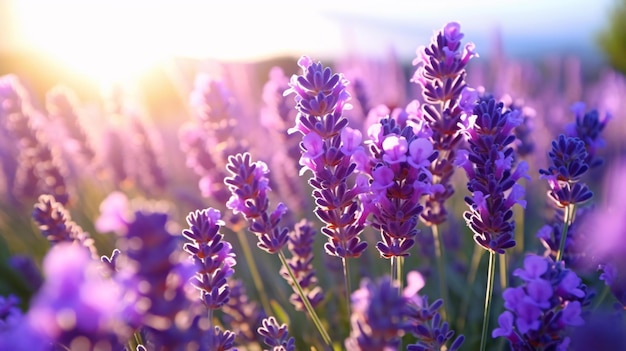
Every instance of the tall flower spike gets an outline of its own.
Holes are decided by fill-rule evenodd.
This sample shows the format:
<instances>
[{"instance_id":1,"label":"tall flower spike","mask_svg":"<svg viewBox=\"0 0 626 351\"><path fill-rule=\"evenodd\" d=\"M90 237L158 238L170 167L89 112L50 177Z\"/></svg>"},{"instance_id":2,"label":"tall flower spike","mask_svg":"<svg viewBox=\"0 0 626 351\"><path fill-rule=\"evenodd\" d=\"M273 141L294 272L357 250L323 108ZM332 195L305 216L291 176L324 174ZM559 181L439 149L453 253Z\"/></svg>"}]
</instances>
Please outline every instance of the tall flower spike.
<instances>
[{"instance_id":1,"label":"tall flower spike","mask_svg":"<svg viewBox=\"0 0 626 351\"><path fill-rule=\"evenodd\" d=\"M430 164L430 170L433 176L432 184L441 184L443 188L431 194L421 218L428 224L440 224L446 221L447 213L444 205L446 200L451 197L454 191L450 181L454 171L453 162L456 157L456 151L462 141L461 129L459 123L463 114L463 107L464 101L461 93L466 86L465 78L466 74L465 68L471 58L479 55L474 52L474 43L469 43L462 47L461 40L464 36L458 23L452 22L445 25L443 29L437 32L429 46L417 48L417 57L412 61L417 68L411 80L421 87L424 101L422 112L419 117L425 121L433 132L430 138L435 150L439 151L438 157Z\"/></svg>"},{"instance_id":2,"label":"tall flower spike","mask_svg":"<svg viewBox=\"0 0 626 351\"><path fill-rule=\"evenodd\" d=\"M324 247L328 254L344 258L360 256L367 246L366 242L362 242L359 237L364 227L360 220L358 196L364 189L359 183L351 184L349 180L357 165L343 147L342 132L349 122L343 115L343 110L349 106L348 101L350 97L346 89L347 82L341 74L333 73L330 68L303 55L298 62L303 71L302 75L295 75L291 77L290 88L284 94L295 94L296 108L298 112L296 126L290 129L290 133L299 132L304 136L300 145L302 153L299 163L303 166L301 173L311 170L313 176L308 182L312 186L316 205L315 215L326 224L321 232L329 239Z\"/></svg>"},{"instance_id":3,"label":"tall flower spike","mask_svg":"<svg viewBox=\"0 0 626 351\"><path fill-rule=\"evenodd\" d=\"M473 196L464 198L470 209L463 214L468 226L474 233L474 239L478 245L487 250L502 254L508 249L515 245L514 236L515 223L512 208L516 203L525 208L526 201L522 199L526 190L516 182L523 177L529 178L526 174L528 166L523 160L515 168L515 155L512 147L515 137L512 133L514 127L520 123L519 111L504 110L503 103L497 102L491 97L479 102L473 109L473 115L466 118L464 131L469 145L469 151L461 151L456 163L464 168L469 179L467 187Z\"/></svg>"},{"instance_id":4,"label":"tall flower spike","mask_svg":"<svg viewBox=\"0 0 626 351\"><path fill-rule=\"evenodd\" d=\"M370 148L373 166L371 172L372 181L370 198L367 202L373 215L372 226L381 232L382 241L377 243L377 247L381 255L386 258L408 256L410 249L414 246L415 238L419 231L416 227L423 208L421 202L425 196L431 193L431 174L428 169L430 164L437 156L437 152L433 152L433 146L428 138L418 137L421 132L417 126L407 123L406 119L397 120L392 117L386 117L370 127L368 135L374 136L376 140L371 141Z\"/></svg>"},{"instance_id":5,"label":"tall flower spike","mask_svg":"<svg viewBox=\"0 0 626 351\"><path fill-rule=\"evenodd\" d=\"M233 266L236 264L235 255L229 242L223 240L223 235L218 232L220 228L224 223L221 219L221 214L217 209L209 208L204 210L192 212L187 217L188 229L183 230L183 236L190 241L184 245L184 250L191 255L197 270L193 283L194 287L200 291L201 299L208 309L218 309L228 301L230 290L226 279L234 274Z\"/></svg>"},{"instance_id":6,"label":"tall flower spike","mask_svg":"<svg viewBox=\"0 0 626 351\"><path fill-rule=\"evenodd\" d=\"M368 279L363 279L359 289L352 293L351 333L345 344L346 350L350 351L373 350L396 350L400 345L401 338L409 326L406 317L407 299L400 292L397 283L386 276L375 282Z\"/></svg>"},{"instance_id":7,"label":"tall flower spike","mask_svg":"<svg viewBox=\"0 0 626 351\"><path fill-rule=\"evenodd\" d=\"M556 206L561 208L582 203L592 198L593 194L586 184L579 181L584 174L589 170L589 166L586 161L588 157L584 142L580 139L576 137L568 137L561 134L557 139L552 142L552 149L548 154L551 165L546 169L539 169L541 177L547 180L550 188L548 195L550 199Z\"/></svg>"},{"instance_id":8,"label":"tall flower spike","mask_svg":"<svg viewBox=\"0 0 626 351\"><path fill-rule=\"evenodd\" d=\"M228 162L228 156L247 151L247 146L244 142L245 138L238 138L237 122L234 113L235 100L225 83L206 74L200 74L195 78L194 88L190 95L189 103L195 119L181 127L179 134L181 149L187 153L187 165L192 168L200 177L199 186L202 196L215 199L223 206L228 200L230 194L222 181L226 176L224 170Z\"/></svg>"},{"instance_id":9,"label":"tall flower spike","mask_svg":"<svg viewBox=\"0 0 626 351\"><path fill-rule=\"evenodd\" d=\"M324 294L318 282L312 262L314 257L314 247L315 231L311 223L304 219L295 225L295 230L289 234L289 241L288 248L292 255L291 259L287 261L297 280L297 282L303 290L313 307L318 305L324 300ZM304 311L305 307L301 298L297 292L295 285L285 267L281 267L281 275L291 284L294 289L294 293L290 296L290 302L299 310Z\"/></svg>"},{"instance_id":10,"label":"tall flower spike","mask_svg":"<svg viewBox=\"0 0 626 351\"><path fill-rule=\"evenodd\" d=\"M223 312L223 321L236 335L238 344L244 344L257 340L256 330L262 325L262 320L266 317L263 311L256 302L249 299L244 285L242 280L232 279L228 281L230 289L230 298L222 308Z\"/></svg>"},{"instance_id":11,"label":"tall flower spike","mask_svg":"<svg viewBox=\"0 0 626 351\"><path fill-rule=\"evenodd\" d=\"M123 317L132 329L141 328L155 345L168 349L185 346L200 334L193 305L187 294L188 282L195 274L193 265L184 260L184 253L180 247L180 236L170 232L171 225L168 213L163 207L156 204L142 204L143 207L123 208L127 203L122 193L112 193L109 198L105 199L101 208L103 217L97 223L106 223L110 228L115 229L119 237L116 243L121 252L116 260L117 271L113 277L124 288L123 305Z\"/></svg>"},{"instance_id":12,"label":"tall flower spike","mask_svg":"<svg viewBox=\"0 0 626 351\"><path fill-rule=\"evenodd\" d=\"M82 228L72 221L69 213L61 203L56 201L52 195L40 195L31 215L37 224L43 236L53 245L62 242L76 242L88 249L94 259L98 257L94 242L87 232L83 231Z\"/></svg>"},{"instance_id":13,"label":"tall flower spike","mask_svg":"<svg viewBox=\"0 0 626 351\"><path fill-rule=\"evenodd\" d=\"M551 258L532 255L528 255L524 260L524 268L515 269L513 275L519 277L523 282L522 286L508 288L503 292L504 304L507 311L503 312L498 319L500 326L492 331L492 337L504 337L508 339L512 350L545 349L559 349L568 344L567 327L584 325L584 321L581 315L582 308L589 304L594 294L590 292L575 273L568 269L564 268L562 262L554 262Z\"/></svg>"},{"instance_id":14,"label":"tall flower spike","mask_svg":"<svg viewBox=\"0 0 626 351\"><path fill-rule=\"evenodd\" d=\"M601 135L607 123L612 118L608 114L601 120L599 113L596 109L585 112L586 105L581 102L577 102L570 108L576 117L576 121L565 126L565 131L568 136L580 138L584 142L588 155L585 161L592 169L603 164L604 160L596 156L598 149L605 147L606 143Z\"/></svg>"},{"instance_id":15,"label":"tall flower spike","mask_svg":"<svg viewBox=\"0 0 626 351\"><path fill-rule=\"evenodd\" d=\"M289 337L286 324L279 325L277 321L274 317L268 317L262 321L262 327L258 328L258 332L264 339L264 343L270 347L271 347L271 351L295 351L295 340L293 337Z\"/></svg>"},{"instance_id":16,"label":"tall flower spike","mask_svg":"<svg viewBox=\"0 0 626 351\"><path fill-rule=\"evenodd\" d=\"M270 172L265 163L259 161L252 163L250 154L246 153L229 157L227 168L231 175L223 181L229 188L232 195L226 206L236 214L242 213L248 222L250 231L256 234L259 241L257 247L271 254L279 252L288 242L288 229L279 227L279 222L288 209L280 202L273 212L269 212L269 204L268 193L271 189L269 187L269 180L265 175Z\"/></svg>"},{"instance_id":17,"label":"tall flower spike","mask_svg":"<svg viewBox=\"0 0 626 351\"><path fill-rule=\"evenodd\" d=\"M66 167L56 149L52 148L39 126L43 124L44 117L32 106L30 97L26 89L15 76L2 76L0 80L0 129L9 142L0 146L8 148L9 157L15 161L14 167L8 167L3 164L9 184L10 190L17 199L25 200L43 194L52 194L59 203L66 204L69 200L69 191L66 179Z\"/></svg>"},{"instance_id":18,"label":"tall flower spike","mask_svg":"<svg viewBox=\"0 0 626 351\"><path fill-rule=\"evenodd\" d=\"M46 94L46 108L50 117L54 120L58 120L64 127L66 138L64 138L65 147L72 155L78 155L82 158L83 164L89 165L95 156L95 152L92 146L88 136L80 121L78 109L78 99L75 93L67 87L63 86L56 86Z\"/></svg>"},{"instance_id":19,"label":"tall flower spike","mask_svg":"<svg viewBox=\"0 0 626 351\"><path fill-rule=\"evenodd\" d=\"M120 349L123 347L117 339L123 340L130 336L123 332L119 335L117 333L124 330L120 323L123 319L120 314L121 289L117 282L104 278L99 274L100 262L92 259L87 251L79 246L64 242L53 246L44 259L43 268L46 279L41 288L30 302L30 308L18 327L8 331L9 335L0 335L0 347L4 350L50 350L53 344L55 348L78 350ZM42 347L47 343L47 348Z\"/></svg>"}]
</instances>

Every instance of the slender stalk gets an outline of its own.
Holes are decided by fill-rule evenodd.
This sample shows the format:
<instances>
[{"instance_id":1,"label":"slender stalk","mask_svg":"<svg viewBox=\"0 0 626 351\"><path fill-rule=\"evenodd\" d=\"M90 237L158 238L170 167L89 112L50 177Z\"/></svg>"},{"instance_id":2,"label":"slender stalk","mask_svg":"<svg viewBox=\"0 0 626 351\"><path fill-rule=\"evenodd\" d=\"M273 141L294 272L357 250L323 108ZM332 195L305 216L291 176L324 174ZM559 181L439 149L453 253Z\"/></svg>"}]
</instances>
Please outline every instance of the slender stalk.
<instances>
[{"instance_id":1,"label":"slender stalk","mask_svg":"<svg viewBox=\"0 0 626 351\"><path fill-rule=\"evenodd\" d=\"M255 263L249 243L246 236L244 232L237 230L237 236L243 251L247 264L247 266L250 270L251 276L256 289L259 295L263 308L267 313L271 313L272 309L268 299L258 270Z\"/></svg>"},{"instance_id":2,"label":"slender stalk","mask_svg":"<svg viewBox=\"0 0 626 351\"><path fill-rule=\"evenodd\" d=\"M485 305L483 317L483 323L481 337L480 351L484 351L485 350L488 331L488 328L490 313L494 281L495 271L495 252L489 250L489 261L487 283L485 299Z\"/></svg>"},{"instance_id":3,"label":"slender stalk","mask_svg":"<svg viewBox=\"0 0 626 351\"><path fill-rule=\"evenodd\" d=\"M602 304L610 292L610 290L609 286L605 285L600 295L596 300L593 310L597 310Z\"/></svg>"},{"instance_id":4,"label":"slender stalk","mask_svg":"<svg viewBox=\"0 0 626 351\"><path fill-rule=\"evenodd\" d=\"M499 269L500 275L500 285L503 291L508 285L507 262L507 257L505 254L501 254L500 256L499 254L499 261L500 265Z\"/></svg>"},{"instance_id":5,"label":"slender stalk","mask_svg":"<svg viewBox=\"0 0 626 351\"><path fill-rule=\"evenodd\" d=\"M472 255L467 283L467 286L473 287L476 279L480 261L484 252L486 252L479 246L474 244L474 251ZM458 316L457 319L458 330L464 330L471 294L463 294L463 303L461 307L461 311Z\"/></svg>"},{"instance_id":6,"label":"slender stalk","mask_svg":"<svg viewBox=\"0 0 626 351\"><path fill-rule=\"evenodd\" d=\"M391 277L392 281L394 281L398 283L398 284L400 295L403 287L403 257L401 256L393 256L390 258L391 272Z\"/></svg>"},{"instance_id":7,"label":"slender stalk","mask_svg":"<svg viewBox=\"0 0 626 351\"><path fill-rule=\"evenodd\" d=\"M349 264L348 258L344 257L342 258L344 270L344 276L346 293L346 297L347 315L348 320L350 319L351 309L351 302L350 298L351 292L351 282Z\"/></svg>"},{"instance_id":8,"label":"slender stalk","mask_svg":"<svg viewBox=\"0 0 626 351\"><path fill-rule=\"evenodd\" d=\"M576 211L575 204L570 204L564 208L564 214L563 225L559 247L556 258L557 263L563 259L566 241L569 228L574 217L575 209Z\"/></svg>"},{"instance_id":9,"label":"slender stalk","mask_svg":"<svg viewBox=\"0 0 626 351\"><path fill-rule=\"evenodd\" d=\"M293 285L296 289L298 294L302 300L310 317L320 333L324 341L328 346L332 347L332 341L315 311L310 302L296 278L291 268L287 262L286 258L282 250L278 252L278 255L282 264L286 269L293 283Z\"/></svg>"},{"instance_id":10,"label":"slender stalk","mask_svg":"<svg viewBox=\"0 0 626 351\"><path fill-rule=\"evenodd\" d=\"M516 244L514 248L515 252L519 254L524 253L525 244L524 225L524 212L522 208L515 207L514 211L515 221L516 226L515 231L515 238Z\"/></svg>"},{"instance_id":11,"label":"slender stalk","mask_svg":"<svg viewBox=\"0 0 626 351\"><path fill-rule=\"evenodd\" d=\"M441 236L439 232L439 228L437 224L433 224L431 227L434 240L435 249L439 279L439 292L441 297L445 302L442 308L441 315L444 320L447 320L447 309L451 302L448 298L448 294L446 277L445 270L445 259L442 240Z\"/></svg>"}]
</instances>

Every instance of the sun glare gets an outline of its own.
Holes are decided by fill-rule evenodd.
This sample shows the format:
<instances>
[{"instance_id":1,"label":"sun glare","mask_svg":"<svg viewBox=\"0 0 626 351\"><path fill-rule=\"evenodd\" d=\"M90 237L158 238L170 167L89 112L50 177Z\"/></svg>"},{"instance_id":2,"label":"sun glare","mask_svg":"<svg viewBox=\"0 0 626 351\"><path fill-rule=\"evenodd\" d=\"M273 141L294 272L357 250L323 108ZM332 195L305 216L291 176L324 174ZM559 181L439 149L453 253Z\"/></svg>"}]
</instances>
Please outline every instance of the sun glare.
<instances>
[{"instance_id":1,"label":"sun glare","mask_svg":"<svg viewBox=\"0 0 626 351\"><path fill-rule=\"evenodd\" d=\"M280 11L271 10L267 5L244 1L220 2L186 0L172 1L125 1L119 0L99 1L58 0L53 3L35 0L12 1L12 10L21 42L32 50L67 66L79 74L105 85L110 83L134 79L148 69L171 57L183 57L246 60L274 55L309 51L303 45L314 46L318 44L329 50L333 50L340 46L341 41L326 33L332 30L331 25L311 15L307 17L320 26L313 36L292 29L301 25L298 16L282 16Z\"/></svg>"}]
</instances>

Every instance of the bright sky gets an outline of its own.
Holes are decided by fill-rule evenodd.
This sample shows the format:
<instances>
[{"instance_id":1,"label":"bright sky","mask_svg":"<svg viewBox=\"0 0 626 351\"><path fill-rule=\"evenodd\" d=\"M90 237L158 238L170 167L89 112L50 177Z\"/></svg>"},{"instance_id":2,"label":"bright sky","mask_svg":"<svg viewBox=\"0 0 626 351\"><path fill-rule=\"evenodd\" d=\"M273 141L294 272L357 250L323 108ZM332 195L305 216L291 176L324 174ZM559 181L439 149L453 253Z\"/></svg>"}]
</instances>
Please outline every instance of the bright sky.
<instances>
[{"instance_id":1,"label":"bright sky","mask_svg":"<svg viewBox=\"0 0 626 351\"><path fill-rule=\"evenodd\" d=\"M42 52L87 74L108 77L112 75L129 75L170 56L207 57L226 59L246 59L272 56L277 54L306 55L319 57L346 53L350 51L373 54L385 52L393 46L401 56L413 55L417 46L427 43L434 30L451 20L460 22L468 40L487 43L494 29L499 27L503 35L526 40L554 40L585 41L601 26L611 0L597 0L592 7L587 0L505 0L441 0L437 1L419 0L352 1L322 0L304 2L269 0L262 1L162 0L4 0L9 2L20 38L19 45Z\"/></svg>"}]
</instances>

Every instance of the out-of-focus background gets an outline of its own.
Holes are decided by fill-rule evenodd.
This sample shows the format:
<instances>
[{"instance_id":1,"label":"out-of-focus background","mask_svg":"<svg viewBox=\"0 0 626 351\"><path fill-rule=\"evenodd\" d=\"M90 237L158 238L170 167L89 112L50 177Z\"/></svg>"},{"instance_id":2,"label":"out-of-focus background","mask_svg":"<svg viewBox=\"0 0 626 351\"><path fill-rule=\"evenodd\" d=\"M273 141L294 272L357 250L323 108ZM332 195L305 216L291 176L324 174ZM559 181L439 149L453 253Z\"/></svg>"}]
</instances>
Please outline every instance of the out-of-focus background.
<instances>
[{"instance_id":1,"label":"out-of-focus background","mask_svg":"<svg viewBox=\"0 0 626 351\"><path fill-rule=\"evenodd\" d=\"M578 56L586 69L596 70L607 62L597 43L598 34L607 27L614 1L610 0L587 1L583 0L513 0L369 1L230 1L179 0L175 1L113 0L82 1L78 0L0 0L0 74L15 73L28 83L36 94L42 94L56 84L64 83L76 89L80 98L88 100L98 95L103 86L123 82L143 85L153 103L171 95L171 73L185 68L190 62L210 65L210 60L248 62L307 55L320 59L334 59L354 55L382 58L392 53L409 65L417 47L428 43L433 32L451 20L460 22L468 40L475 43L483 61L495 53L518 59L538 61L547 57Z\"/></svg>"}]
</instances>

